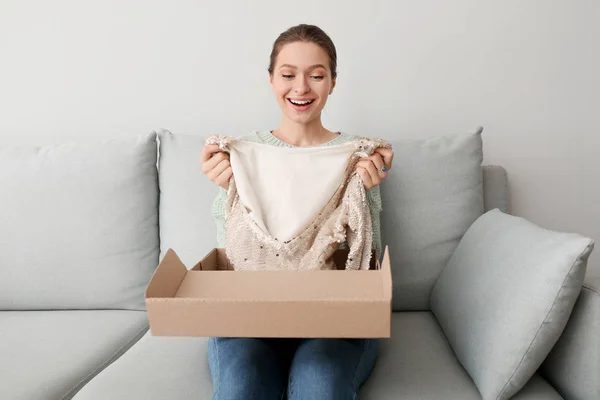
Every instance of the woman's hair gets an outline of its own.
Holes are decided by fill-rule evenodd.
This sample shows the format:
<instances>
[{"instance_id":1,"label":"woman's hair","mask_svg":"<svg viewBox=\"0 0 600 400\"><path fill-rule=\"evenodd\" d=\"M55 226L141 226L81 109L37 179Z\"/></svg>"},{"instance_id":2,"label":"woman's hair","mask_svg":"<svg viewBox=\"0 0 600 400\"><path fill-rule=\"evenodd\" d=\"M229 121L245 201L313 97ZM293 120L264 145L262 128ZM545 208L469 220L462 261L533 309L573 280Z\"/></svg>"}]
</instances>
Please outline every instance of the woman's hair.
<instances>
[{"instance_id":1,"label":"woman's hair","mask_svg":"<svg viewBox=\"0 0 600 400\"><path fill-rule=\"evenodd\" d=\"M301 24L292 27L280 34L273 44L268 71L272 76L277 57L284 45L296 42L313 43L321 47L328 54L331 73L333 78L337 77L337 54L335 46L330 37L320 28L314 25Z\"/></svg>"}]
</instances>

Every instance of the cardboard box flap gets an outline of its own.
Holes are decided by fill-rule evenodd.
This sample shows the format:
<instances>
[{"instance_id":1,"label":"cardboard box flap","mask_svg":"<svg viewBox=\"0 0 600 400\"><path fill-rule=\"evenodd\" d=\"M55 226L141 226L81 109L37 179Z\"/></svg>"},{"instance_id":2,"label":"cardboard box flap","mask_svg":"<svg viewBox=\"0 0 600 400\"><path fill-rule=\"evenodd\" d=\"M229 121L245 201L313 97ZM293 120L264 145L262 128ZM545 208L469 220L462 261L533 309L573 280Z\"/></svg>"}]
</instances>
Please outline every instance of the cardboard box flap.
<instances>
[{"instance_id":1,"label":"cardboard box flap","mask_svg":"<svg viewBox=\"0 0 600 400\"><path fill-rule=\"evenodd\" d=\"M383 260L381 264L382 277L383 289L383 297L387 300L391 300L393 291L393 284L392 280L389 249L387 245L385 248Z\"/></svg>"},{"instance_id":2,"label":"cardboard box flap","mask_svg":"<svg viewBox=\"0 0 600 400\"><path fill-rule=\"evenodd\" d=\"M190 270L195 271L207 271L228 270L232 271L233 268L227 257L224 249L216 249L216 248L211 251Z\"/></svg>"},{"instance_id":3,"label":"cardboard box flap","mask_svg":"<svg viewBox=\"0 0 600 400\"><path fill-rule=\"evenodd\" d=\"M169 298L174 297L178 290L181 283L184 279L187 273L187 269L175 252L171 249L169 249L155 271L147 287L145 295L146 298Z\"/></svg>"}]
</instances>

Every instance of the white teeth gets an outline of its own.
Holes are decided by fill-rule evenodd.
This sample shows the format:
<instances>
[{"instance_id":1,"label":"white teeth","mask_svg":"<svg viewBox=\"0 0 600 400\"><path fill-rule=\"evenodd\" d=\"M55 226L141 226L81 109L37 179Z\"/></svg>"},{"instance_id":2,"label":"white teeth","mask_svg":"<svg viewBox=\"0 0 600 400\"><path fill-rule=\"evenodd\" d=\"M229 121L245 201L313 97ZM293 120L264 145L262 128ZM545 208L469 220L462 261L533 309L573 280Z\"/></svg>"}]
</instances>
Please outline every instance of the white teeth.
<instances>
[{"instance_id":1,"label":"white teeth","mask_svg":"<svg viewBox=\"0 0 600 400\"><path fill-rule=\"evenodd\" d=\"M312 103L312 100L308 101L303 101L291 100L290 98L290 102L296 105L304 105Z\"/></svg>"}]
</instances>

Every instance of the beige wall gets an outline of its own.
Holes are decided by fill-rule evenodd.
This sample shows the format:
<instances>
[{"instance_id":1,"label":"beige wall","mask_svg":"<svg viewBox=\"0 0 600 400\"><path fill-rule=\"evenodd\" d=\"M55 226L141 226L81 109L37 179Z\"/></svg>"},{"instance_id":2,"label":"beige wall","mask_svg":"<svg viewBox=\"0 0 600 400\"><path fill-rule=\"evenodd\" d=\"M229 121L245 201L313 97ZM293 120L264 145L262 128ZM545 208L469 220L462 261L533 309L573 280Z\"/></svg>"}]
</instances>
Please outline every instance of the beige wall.
<instances>
[{"instance_id":1,"label":"beige wall","mask_svg":"<svg viewBox=\"0 0 600 400\"><path fill-rule=\"evenodd\" d=\"M131 135L162 127L181 133L204 134L217 131L236 135L277 125L279 112L266 81L266 65L271 43L280 31L299 22L319 23L335 40L339 54L339 83L324 116L328 128L389 138L426 136L484 126L486 163L501 164L509 170L514 212L548 228L579 232L600 241L600 23L600 1L507 0L503 1L372 1L366 2L305 0L301 2L259 1L122 1L91 2L3 0L0 5L0 136L4 142L49 142L70 138L93 138L103 135ZM600 276L600 247L591 258L592 273Z\"/></svg>"}]
</instances>

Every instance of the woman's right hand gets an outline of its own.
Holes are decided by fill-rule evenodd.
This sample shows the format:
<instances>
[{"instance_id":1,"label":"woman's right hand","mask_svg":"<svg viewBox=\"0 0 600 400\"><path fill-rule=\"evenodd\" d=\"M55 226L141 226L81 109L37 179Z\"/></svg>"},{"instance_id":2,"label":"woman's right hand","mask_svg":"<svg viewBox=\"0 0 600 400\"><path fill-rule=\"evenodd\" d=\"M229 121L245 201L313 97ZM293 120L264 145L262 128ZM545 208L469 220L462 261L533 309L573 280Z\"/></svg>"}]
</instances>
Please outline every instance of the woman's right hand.
<instances>
[{"instance_id":1,"label":"woman's right hand","mask_svg":"<svg viewBox=\"0 0 600 400\"><path fill-rule=\"evenodd\" d=\"M229 181L232 175L232 170L229 159L229 154L221 150L218 145L206 145L201 152L201 157L202 171L208 178L210 180L226 190L228 189Z\"/></svg>"}]
</instances>

